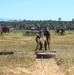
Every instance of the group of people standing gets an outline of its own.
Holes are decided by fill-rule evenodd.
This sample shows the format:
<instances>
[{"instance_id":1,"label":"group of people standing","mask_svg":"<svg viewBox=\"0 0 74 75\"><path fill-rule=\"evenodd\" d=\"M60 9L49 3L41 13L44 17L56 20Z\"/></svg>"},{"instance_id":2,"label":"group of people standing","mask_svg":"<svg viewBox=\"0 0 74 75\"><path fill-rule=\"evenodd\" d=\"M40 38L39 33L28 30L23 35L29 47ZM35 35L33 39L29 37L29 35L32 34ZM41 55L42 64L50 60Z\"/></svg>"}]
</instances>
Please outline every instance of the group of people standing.
<instances>
[{"instance_id":1,"label":"group of people standing","mask_svg":"<svg viewBox=\"0 0 74 75\"><path fill-rule=\"evenodd\" d=\"M41 29L39 32L39 34L38 32L35 39L37 44L36 47L35 51L40 50L44 49L43 48L43 45L45 50L50 50L50 43L51 37L48 27L45 27L44 29L44 33ZM41 40L41 38L44 42L43 44Z\"/></svg>"}]
</instances>

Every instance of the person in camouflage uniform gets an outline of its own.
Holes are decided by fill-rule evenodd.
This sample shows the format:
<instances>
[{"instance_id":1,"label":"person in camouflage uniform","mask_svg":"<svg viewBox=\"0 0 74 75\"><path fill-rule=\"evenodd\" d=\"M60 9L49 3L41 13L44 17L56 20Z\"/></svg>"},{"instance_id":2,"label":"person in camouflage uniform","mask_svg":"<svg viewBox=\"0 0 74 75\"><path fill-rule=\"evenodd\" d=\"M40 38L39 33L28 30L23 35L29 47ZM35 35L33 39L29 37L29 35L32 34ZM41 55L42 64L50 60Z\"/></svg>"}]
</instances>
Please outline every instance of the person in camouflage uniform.
<instances>
[{"instance_id":1,"label":"person in camouflage uniform","mask_svg":"<svg viewBox=\"0 0 74 75\"><path fill-rule=\"evenodd\" d=\"M40 30L38 34L37 34L35 39L37 44L35 51L40 50L42 50L43 45L40 39L41 37L42 39L42 30Z\"/></svg>"},{"instance_id":2,"label":"person in camouflage uniform","mask_svg":"<svg viewBox=\"0 0 74 75\"><path fill-rule=\"evenodd\" d=\"M51 37L49 36L51 36L49 31L47 26L46 28L45 26L44 31L44 35L46 38L44 45L45 50L50 50L50 43Z\"/></svg>"}]
</instances>

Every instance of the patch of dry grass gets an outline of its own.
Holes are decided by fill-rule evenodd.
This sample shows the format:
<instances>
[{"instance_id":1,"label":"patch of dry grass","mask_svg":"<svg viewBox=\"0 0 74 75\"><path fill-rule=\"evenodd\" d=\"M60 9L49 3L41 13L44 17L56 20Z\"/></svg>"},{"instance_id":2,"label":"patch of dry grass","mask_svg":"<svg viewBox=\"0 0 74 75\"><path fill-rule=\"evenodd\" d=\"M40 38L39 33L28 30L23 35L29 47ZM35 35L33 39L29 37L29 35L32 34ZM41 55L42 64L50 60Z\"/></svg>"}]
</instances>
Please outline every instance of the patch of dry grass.
<instances>
[{"instance_id":1,"label":"patch of dry grass","mask_svg":"<svg viewBox=\"0 0 74 75\"><path fill-rule=\"evenodd\" d=\"M19 67L23 67L27 68L31 66L35 60L35 57L34 52L36 44L35 40L35 36L26 36L21 33L15 33L17 34L13 33L5 33L7 34L2 34L4 35L0 36L0 51L11 51L16 52L12 55L5 55L7 56L3 55L0 55L0 67L13 67L11 68ZM73 70L74 72L74 65L73 67L74 63L74 33L65 33L67 34L60 36L62 35L55 35L52 31L51 36L51 43L50 47L51 45L51 50L56 51L56 61L59 66L60 64L60 67L64 69L62 69L64 73L65 70L65 75L72 75L74 74ZM4 75L3 71L5 70L1 70L0 72ZM10 74L13 75L17 75L15 74ZM9 75L8 73L7 75Z\"/></svg>"}]
</instances>

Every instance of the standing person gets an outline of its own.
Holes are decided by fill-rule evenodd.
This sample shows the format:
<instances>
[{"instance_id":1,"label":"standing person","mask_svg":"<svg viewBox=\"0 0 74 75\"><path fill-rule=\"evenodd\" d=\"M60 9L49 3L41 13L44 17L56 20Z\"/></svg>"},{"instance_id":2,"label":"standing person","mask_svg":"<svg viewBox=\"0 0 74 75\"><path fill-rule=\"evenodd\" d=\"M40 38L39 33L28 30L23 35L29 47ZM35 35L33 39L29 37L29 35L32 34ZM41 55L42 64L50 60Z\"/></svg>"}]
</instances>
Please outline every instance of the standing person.
<instances>
[{"instance_id":1,"label":"standing person","mask_svg":"<svg viewBox=\"0 0 74 75\"><path fill-rule=\"evenodd\" d=\"M46 49L50 50L50 43L51 37L49 36L51 36L49 31L47 26L46 28L45 26L44 31L44 35L46 38L44 45L45 50L48 50Z\"/></svg>"},{"instance_id":2,"label":"standing person","mask_svg":"<svg viewBox=\"0 0 74 75\"><path fill-rule=\"evenodd\" d=\"M0 23L0 34L2 34L2 25Z\"/></svg>"},{"instance_id":3,"label":"standing person","mask_svg":"<svg viewBox=\"0 0 74 75\"><path fill-rule=\"evenodd\" d=\"M42 30L40 30L38 34L37 34L35 39L37 44L35 51L36 50L37 51L38 50L42 50L43 45L40 39L41 37L42 39Z\"/></svg>"}]
</instances>

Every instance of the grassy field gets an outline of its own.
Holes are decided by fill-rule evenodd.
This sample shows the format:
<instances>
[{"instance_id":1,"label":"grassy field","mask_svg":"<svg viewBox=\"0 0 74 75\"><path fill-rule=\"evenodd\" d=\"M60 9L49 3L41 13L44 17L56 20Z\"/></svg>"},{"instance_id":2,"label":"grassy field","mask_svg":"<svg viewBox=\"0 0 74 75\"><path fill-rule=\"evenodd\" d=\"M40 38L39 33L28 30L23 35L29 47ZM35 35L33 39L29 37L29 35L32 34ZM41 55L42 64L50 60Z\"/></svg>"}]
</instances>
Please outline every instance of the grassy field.
<instances>
[{"instance_id":1,"label":"grassy field","mask_svg":"<svg viewBox=\"0 0 74 75\"><path fill-rule=\"evenodd\" d=\"M20 32L19 33L11 32L9 33L5 33L2 35L0 35L0 51L12 51L15 53L12 55L0 55L0 75L17 75L16 73L14 74L14 73L10 71L9 73L6 69L11 70L9 69L14 69L16 67L20 67L21 69L25 67L26 68L32 67L30 66L33 65L34 61L36 60L34 52L36 46L35 37L37 36L26 35ZM50 44L51 50L56 51L56 56L55 60L57 65L61 67L63 72L65 72L65 75L74 75L74 65L73 67L74 63L74 32L67 31L64 35L55 34L54 32L51 32L51 46ZM19 72L18 75L30 75L32 74L23 74L23 71L21 74ZM16 69L19 70L19 68Z\"/></svg>"}]
</instances>

